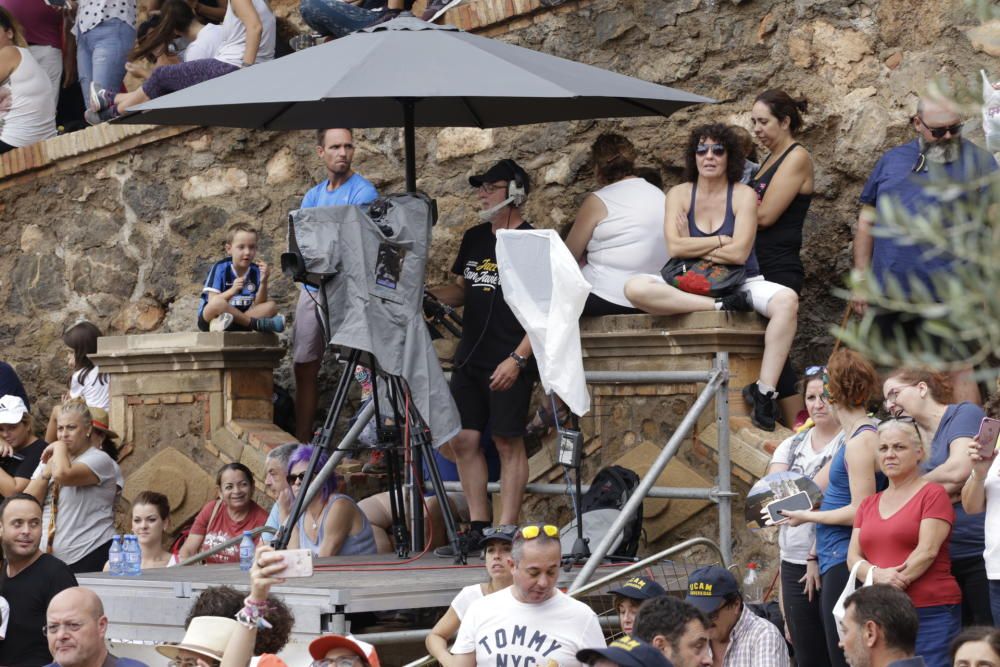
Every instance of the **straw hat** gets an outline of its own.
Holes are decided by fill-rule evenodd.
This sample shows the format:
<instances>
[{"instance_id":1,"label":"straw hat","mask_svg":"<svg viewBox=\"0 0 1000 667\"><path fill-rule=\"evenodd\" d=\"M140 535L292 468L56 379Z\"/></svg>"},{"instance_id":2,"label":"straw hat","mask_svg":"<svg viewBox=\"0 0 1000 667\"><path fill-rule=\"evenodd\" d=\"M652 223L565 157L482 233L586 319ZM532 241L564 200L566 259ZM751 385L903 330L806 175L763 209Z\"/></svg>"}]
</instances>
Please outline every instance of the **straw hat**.
<instances>
[{"instance_id":1,"label":"straw hat","mask_svg":"<svg viewBox=\"0 0 1000 667\"><path fill-rule=\"evenodd\" d=\"M115 432L109 428L109 415L107 411L102 408L92 406L88 406L91 418L92 426L97 430L106 434L106 436L113 440L119 440L120 436Z\"/></svg>"},{"instance_id":2,"label":"straw hat","mask_svg":"<svg viewBox=\"0 0 1000 667\"><path fill-rule=\"evenodd\" d=\"M228 642L231 635L239 624L234 619L230 618L211 616L200 616L192 619L181 642L160 644L155 647L159 653L171 659L176 659L181 649L208 658L221 661Z\"/></svg>"}]
</instances>

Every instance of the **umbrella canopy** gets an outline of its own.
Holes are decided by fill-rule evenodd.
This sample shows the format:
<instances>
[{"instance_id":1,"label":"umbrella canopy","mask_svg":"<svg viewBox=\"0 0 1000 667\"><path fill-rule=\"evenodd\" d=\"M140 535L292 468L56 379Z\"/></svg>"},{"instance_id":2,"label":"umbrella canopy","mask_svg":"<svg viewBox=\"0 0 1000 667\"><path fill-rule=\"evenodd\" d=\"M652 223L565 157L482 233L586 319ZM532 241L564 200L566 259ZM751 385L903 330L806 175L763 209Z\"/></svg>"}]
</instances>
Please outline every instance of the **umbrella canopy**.
<instances>
[{"instance_id":1,"label":"umbrella canopy","mask_svg":"<svg viewBox=\"0 0 1000 667\"><path fill-rule=\"evenodd\" d=\"M414 101L412 124L416 126L467 126L485 128L581 119L661 115L665 116L685 106L713 100L462 31L452 26L440 26L409 17L403 17L273 61L226 75L142 104L116 122L236 127L284 130L330 127L406 127L405 100Z\"/></svg>"}]
</instances>

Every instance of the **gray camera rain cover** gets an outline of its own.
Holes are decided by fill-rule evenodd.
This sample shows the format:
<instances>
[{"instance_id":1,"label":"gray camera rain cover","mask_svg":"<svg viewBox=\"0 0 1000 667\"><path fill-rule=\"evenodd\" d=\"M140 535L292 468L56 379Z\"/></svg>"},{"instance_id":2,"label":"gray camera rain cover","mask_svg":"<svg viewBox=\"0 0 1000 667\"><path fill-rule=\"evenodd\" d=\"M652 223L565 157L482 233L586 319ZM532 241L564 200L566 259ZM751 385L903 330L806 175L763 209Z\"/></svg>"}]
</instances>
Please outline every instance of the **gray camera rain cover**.
<instances>
[{"instance_id":1,"label":"gray camera rain cover","mask_svg":"<svg viewBox=\"0 0 1000 667\"><path fill-rule=\"evenodd\" d=\"M289 214L289 247L299 249L308 274L334 276L323 285L328 305L329 344L372 353L383 373L402 377L409 388L416 407L431 428L434 446L440 446L456 435L460 428L460 419L422 315L422 303L426 260L430 244L431 214L430 204L425 198L414 195L393 195L364 206L343 206L300 209Z\"/></svg>"}]
</instances>

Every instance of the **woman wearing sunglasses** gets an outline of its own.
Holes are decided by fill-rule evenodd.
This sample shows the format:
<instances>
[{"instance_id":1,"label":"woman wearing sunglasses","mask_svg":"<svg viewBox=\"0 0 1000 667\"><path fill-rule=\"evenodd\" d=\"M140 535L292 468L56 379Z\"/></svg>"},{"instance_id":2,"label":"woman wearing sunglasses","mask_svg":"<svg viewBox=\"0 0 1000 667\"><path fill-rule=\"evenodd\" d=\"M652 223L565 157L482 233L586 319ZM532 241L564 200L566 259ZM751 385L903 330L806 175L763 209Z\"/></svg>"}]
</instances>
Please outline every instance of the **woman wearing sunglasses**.
<instances>
[{"instance_id":1,"label":"woman wearing sunglasses","mask_svg":"<svg viewBox=\"0 0 1000 667\"><path fill-rule=\"evenodd\" d=\"M798 664L821 667L830 665L820 605L821 581L816 553L815 526L812 522L795 526L781 525L779 535L782 610ZM830 406L824 381L828 369L822 366L814 366L807 369L802 385L802 395L812 425L784 441L776 448L767 473L791 471L812 479L825 491L827 484L827 465L844 443L840 424Z\"/></svg>"},{"instance_id":2,"label":"woman wearing sunglasses","mask_svg":"<svg viewBox=\"0 0 1000 667\"><path fill-rule=\"evenodd\" d=\"M941 484L954 500L958 501L964 485L974 470L968 451L986 413L978 406L969 402L952 403L952 389L948 376L919 369L901 369L891 373L883 384L886 410L896 417L909 416L915 421L928 451L921 467L927 481ZM950 542L951 569L962 591L962 625L994 625L990 606L989 585L983 556L985 548L985 523L983 514L969 514L956 502L954 527Z\"/></svg>"},{"instance_id":3,"label":"woman wearing sunglasses","mask_svg":"<svg viewBox=\"0 0 1000 667\"><path fill-rule=\"evenodd\" d=\"M337 484L336 475L329 475L321 490L303 510L297 521L290 537L289 548L310 548L316 557L346 555L377 554L377 545L371 524L351 497L336 492ZM289 460L287 482L294 498L308 489L305 477L313 450L312 445L302 445L295 450ZM320 471L329 456L325 452L320 455L316 469Z\"/></svg>"},{"instance_id":4,"label":"woman wearing sunglasses","mask_svg":"<svg viewBox=\"0 0 1000 667\"><path fill-rule=\"evenodd\" d=\"M868 402L878 391L879 377L871 364L857 353L849 350L839 350L832 355L827 365L827 386L828 400L847 441L834 455L827 470L828 481L819 510L787 511L782 513L789 518L788 526L794 527L809 522L816 523L816 551L809 557L816 556L820 577L820 605L829 663L835 667L847 667L844 654L838 643L839 634L832 610L848 580L850 571L846 562L855 514L862 501L885 486L885 479L878 470L876 451L878 444L876 429L877 421L867 415Z\"/></svg>"},{"instance_id":5,"label":"woman wearing sunglasses","mask_svg":"<svg viewBox=\"0 0 1000 667\"><path fill-rule=\"evenodd\" d=\"M652 314L671 315L714 310L756 312L768 318L759 380L744 388L744 396L755 402L751 418L760 429L774 430L777 411L776 388L797 328L798 297L793 290L767 280L761 275L753 248L757 225L757 202L753 190L741 183L744 159L741 143L731 128L720 123L695 128L690 134L685 153L685 183L671 188L667 195L664 228L669 257L711 261L715 272L743 267L746 277L732 292L718 298L703 295L698 284L678 281L688 292L669 284L660 276L642 275L631 278L625 285L625 296L638 308Z\"/></svg>"},{"instance_id":6,"label":"woman wearing sunglasses","mask_svg":"<svg viewBox=\"0 0 1000 667\"><path fill-rule=\"evenodd\" d=\"M489 580L484 583L467 586L455 597L444 616L436 623L425 640L425 644L429 654L437 660L442 667L450 667L452 656L448 649L448 642L456 636L463 617L473 602L510 586L512 582L512 575L508 561L511 555L511 544L516 530L512 527L487 528L483 534L485 565Z\"/></svg>"},{"instance_id":7,"label":"woman wearing sunglasses","mask_svg":"<svg viewBox=\"0 0 1000 667\"><path fill-rule=\"evenodd\" d=\"M254 529L264 525L269 514L253 500L254 482L252 473L245 465L238 463L228 463L219 470L216 481L219 491L219 499L208 502L196 517L190 532L179 553L181 561L240 535L245 531ZM235 544L205 559L204 563L239 563L239 545Z\"/></svg>"},{"instance_id":8,"label":"woman wearing sunglasses","mask_svg":"<svg viewBox=\"0 0 1000 667\"><path fill-rule=\"evenodd\" d=\"M921 464L925 457L920 434L913 420L889 419L878 426L878 462L889 481L888 488L862 501L856 513L847 562L851 568L858 564L857 576L861 582L870 576L873 584L888 584L906 592L916 608L920 620L915 653L922 656L928 667L946 667L950 664L949 645L961 629L960 605L962 594L952 573L947 544L956 515L944 486L922 478Z\"/></svg>"}]
</instances>

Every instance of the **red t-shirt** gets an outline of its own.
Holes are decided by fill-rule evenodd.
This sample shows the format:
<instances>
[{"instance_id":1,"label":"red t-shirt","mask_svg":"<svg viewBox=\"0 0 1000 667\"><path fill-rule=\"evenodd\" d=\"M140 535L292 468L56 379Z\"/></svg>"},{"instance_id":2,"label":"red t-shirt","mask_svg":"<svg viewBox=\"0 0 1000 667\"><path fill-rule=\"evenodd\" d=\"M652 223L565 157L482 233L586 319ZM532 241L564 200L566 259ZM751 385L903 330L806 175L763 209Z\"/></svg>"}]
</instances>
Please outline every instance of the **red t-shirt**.
<instances>
[{"instance_id":1,"label":"red t-shirt","mask_svg":"<svg viewBox=\"0 0 1000 667\"><path fill-rule=\"evenodd\" d=\"M205 505L196 517L191 530L192 534L205 535L201 550L207 550L232 538L240 535L247 530L252 530L265 524L268 516L268 512L255 503L251 502L251 508L245 519L240 522L234 522L230 517L224 505L221 504L210 526L209 522L218 500L212 500ZM239 563L239 545L236 544L215 555L205 559L205 563ZM259 536L254 542L259 542Z\"/></svg>"},{"instance_id":2,"label":"red t-shirt","mask_svg":"<svg viewBox=\"0 0 1000 667\"><path fill-rule=\"evenodd\" d=\"M860 544L863 557L876 567L887 568L901 565L918 544L920 524L923 519L940 519L953 526L955 518L954 509L947 493L942 486L936 483L926 483L907 503L889 518L883 518L878 511L882 491L863 500L856 514L854 527L860 529ZM915 607L926 607L961 603L961 590L952 574L947 538L942 544L933 562L923 575L905 589Z\"/></svg>"}]
</instances>

